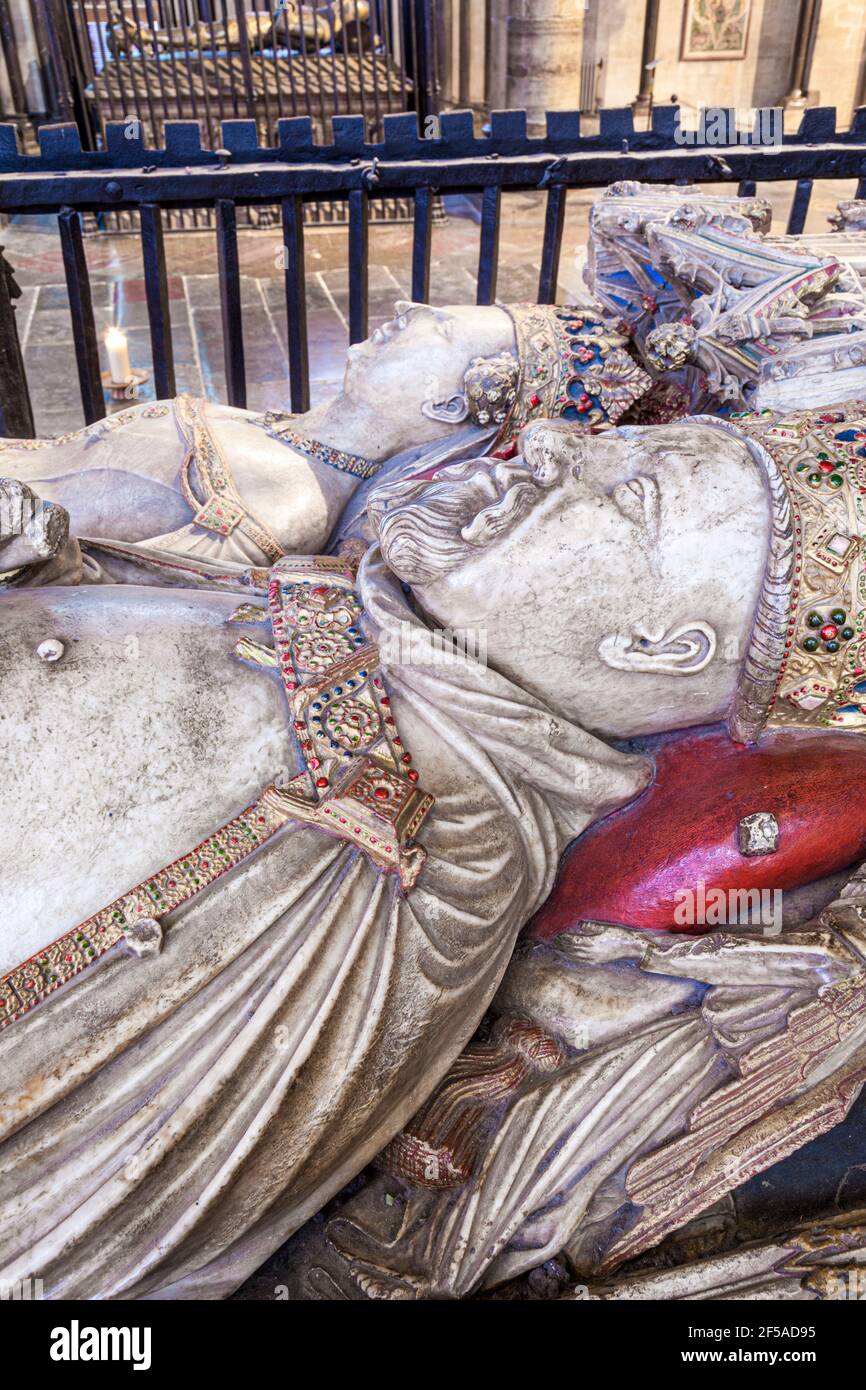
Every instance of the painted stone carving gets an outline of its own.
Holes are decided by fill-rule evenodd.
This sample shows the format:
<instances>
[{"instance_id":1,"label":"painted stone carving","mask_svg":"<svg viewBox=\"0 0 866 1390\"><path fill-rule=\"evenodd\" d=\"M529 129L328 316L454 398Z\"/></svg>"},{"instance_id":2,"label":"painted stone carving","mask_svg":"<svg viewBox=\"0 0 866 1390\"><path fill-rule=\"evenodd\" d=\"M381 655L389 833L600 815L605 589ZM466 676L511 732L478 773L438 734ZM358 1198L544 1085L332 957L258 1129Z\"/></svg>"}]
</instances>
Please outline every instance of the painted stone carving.
<instances>
[{"instance_id":1,"label":"painted stone carving","mask_svg":"<svg viewBox=\"0 0 866 1390\"><path fill-rule=\"evenodd\" d=\"M115 578L125 578L125 545L148 544L163 563L188 557L215 565L266 566L285 554L321 552L350 500L384 471L436 466L486 451L515 453L518 431L531 419L561 417L593 430L618 421L648 390L652 379L628 351L629 340L601 312L548 306L432 307L399 301L392 321L375 330L371 339L350 349L342 392L301 417L274 410L261 415L181 396L176 401L133 407L79 431L44 440L1 440L2 473L22 484L33 481L70 515L74 535L99 542L99 564Z\"/></svg>"},{"instance_id":2,"label":"painted stone carving","mask_svg":"<svg viewBox=\"0 0 866 1390\"><path fill-rule=\"evenodd\" d=\"M750 407L794 408L853 399L866 391L866 296L863 280L863 244L858 235L794 237L769 235L769 206L761 201L704 195L700 190L650 188L639 184L614 185L592 208L586 278L592 293L610 314L619 313L626 321L647 366L683 391L687 413L702 409L722 412Z\"/></svg>"},{"instance_id":3,"label":"painted stone carving","mask_svg":"<svg viewBox=\"0 0 866 1390\"><path fill-rule=\"evenodd\" d=\"M165 430L175 450L152 451L158 469L178 471L178 525L155 529L158 505L123 534L84 537L53 492L46 500L12 469L109 444L94 431L39 450L9 445L0 502L2 703L16 790L5 815L0 950L4 1028L0 1037L0 1271L7 1280L38 1267L49 1297L225 1297L291 1237L292 1286L299 1297L465 1298L558 1257L601 1298L628 1284L621 1268L773 1162L845 1119L866 1077L866 1005L862 817L845 809L863 752L865 407L858 401L813 410L707 414L648 428L625 422L651 381L602 309L432 310L406 304L378 341L352 350L339 438L332 406L311 418L253 418L180 400L154 417L133 412L110 432L119 469ZM292 533L320 537L358 490L330 554L290 553L282 519L243 485L249 439L275 470L275 493L301 470ZM676 917L677 889L787 894L763 922ZM371 396L400 382L409 343L433 357L439 376L407 384L404 421L377 420ZM635 835L647 848L636 874L590 896L568 869L590 874L594 843L625 867ZM675 792L690 785L700 842L688 846ZM379 1171L311 1228L305 1225L374 1161ZM690 335L667 332L658 350L673 365ZM484 661L458 639L467 629L484 633ZM325 477L334 487L312 513L313 483ZM676 860L686 883L652 884ZM15 757L23 728L40 756ZM796 293L785 315L803 321Z\"/></svg>"}]
</instances>

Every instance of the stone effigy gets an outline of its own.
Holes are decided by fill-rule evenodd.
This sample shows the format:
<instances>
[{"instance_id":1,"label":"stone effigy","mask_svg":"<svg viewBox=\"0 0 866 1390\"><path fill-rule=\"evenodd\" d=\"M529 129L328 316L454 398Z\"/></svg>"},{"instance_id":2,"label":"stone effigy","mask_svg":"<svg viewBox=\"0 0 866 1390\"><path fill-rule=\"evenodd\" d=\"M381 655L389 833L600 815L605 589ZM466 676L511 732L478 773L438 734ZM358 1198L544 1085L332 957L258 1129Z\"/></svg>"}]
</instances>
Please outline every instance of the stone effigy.
<instances>
[{"instance_id":1,"label":"stone effigy","mask_svg":"<svg viewBox=\"0 0 866 1390\"><path fill-rule=\"evenodd\" d=\"M74 534L86 542L104 571L123 579L129 544L154 551L152 574L169 561L190 558L215 565L267 565L286 553L322 551L351 497L385 469L430 465L481 452L514 450L518 430L534 418L561 417L594 428L617 421L648 389L652 380L627 351L628 340L597 313L542 306L432 308L398 301L394 319L375 331L371 339L349 350L342 393L300 417L277 411L261 414L188 398L133 407L57 439L0 442L3 471L68 511ZM407 380L405 361L415 364Z\"/></svg>"},{"instance_id":2,"label":"stone effigy","mask_svg":"<svg viewBox=\"0 0 866 1390\"><path fill-rule=\"evenodd\" d=\"M54 442L5 441L0 521L3 722L8 773L0 918L0 1277L12 1281L38 1269L48 1297L227 1297L282 1245L296 1297L457 1298L492 1289L557 1255L593 1297L636 1296L622 1267L847 1114L866 1078L861 734L866 725L866 408L859 402L632 425L652 384L632 340L599 307L438 310L405 304L374 340L352 351L342 397L306 417L256 416L179 398ZM683 936L676 893L700 885L713 895L784 890L786 910L758 926L699 910ZM734 1266L687 1280L746 1281ZM782 1258L773 1247L761 1267L774 1278ZM334 1201L374 1161L373 1176Z\"/></svg>"},{"instance_id":3,"label":"stone effigy","mask_svg":"<svg viewBox=\"0 0 866 1390\"><path fill-rule=\"evenodd\" d=\"M428 1103L380 1159L386 1172L291 1248L295 1295L402 1298L461 1297L534 1268L564 1250L576 1274L590 1281L649 1248L741 1183L843 1119L866 1078L863 1032L865 950L862 875L857 875L816 919L765 932L715 932L697 939L621 926L577 923L540 952L515 957L492 1007L498 1020L490 1040L467 1051ZM726 723L737 739L786 739L796 729L797 783L811 761L836 755L835 775L844 779L849 746L820 749L814 730L861 726L863 632L858 626L813 637L821 587L860 620L858 541L841 571L821 540L829 514L800 466L804 450L855 449L862 407L781 421L772 417L713 426L741 439L769 483L773 519L758 613ZM716 452L686 423L663 430L623 431L583 446L573 437L525 438L524 449L555 494L537 524L550 530L575 474L597 488L627 442L645 464L647 445L666 459L655 478L672 484L683 448L696 458ZM708 626L696 620L668 631L648 620L654 641L572 632L579 673L558 670L559 687L572 701L593 688L590 651L613 669L644 673L706 670ZM467 597L484 561L444 550L424 606ZM417 491L378 532L396 544L413 504L418 514L394 563L415 575L425 496ZM529 537L513 519L490 542L513 587ZM654 884L651 813L611 837L610 864L636 839L647 859L645 890ZM705 863L676 864L669 831L661 856L675 883L703 873L712 883L719 841L705 836ZM780 830L753 846L750 823L763 818L755 812L740 822L738 883L748 882L751 855L776 852ZM594 717L632 735L635 698L610 680L615 709ZM715 819L732 792L728 765L708 792ZM702 739L686 754L686 777L715 752ZM843 489L855 511L861 485L857 462ZM766 798L773 780L762 766L751 794ZM605 543L597 539L586 562L598 570ZM538 917L534 935L542 935L556 895ZM824 680L808 680L804 664L814 661ZM749 784L749 760L741 757L738 779ZM645 600L652 584L645 574L635 580ZM686 802L690 820L704 803ZM794 829L780 812L782 837Z\"/></svg>"}]
</instances>

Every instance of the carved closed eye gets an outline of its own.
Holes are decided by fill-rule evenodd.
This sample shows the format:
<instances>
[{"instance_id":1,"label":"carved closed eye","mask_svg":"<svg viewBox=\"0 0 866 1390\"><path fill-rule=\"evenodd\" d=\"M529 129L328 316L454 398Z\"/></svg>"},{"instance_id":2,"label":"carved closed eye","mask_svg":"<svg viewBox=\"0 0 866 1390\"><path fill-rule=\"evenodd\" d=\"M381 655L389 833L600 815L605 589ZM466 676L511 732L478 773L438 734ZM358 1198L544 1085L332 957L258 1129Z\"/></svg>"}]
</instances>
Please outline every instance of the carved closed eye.
<instances>
[{"instance_id":1,"label":"carved closed eye","mask_svg":"<svg viewBox=\"0 0 866 1390\"><path fill-rule=\"evenodd\" d=\"M634 524L654 531L658 529L660 503L658 487L654 480L643 475L639 475L618 485L612 490L611 497L620 512Z\"/></svg>"}]
</instances>

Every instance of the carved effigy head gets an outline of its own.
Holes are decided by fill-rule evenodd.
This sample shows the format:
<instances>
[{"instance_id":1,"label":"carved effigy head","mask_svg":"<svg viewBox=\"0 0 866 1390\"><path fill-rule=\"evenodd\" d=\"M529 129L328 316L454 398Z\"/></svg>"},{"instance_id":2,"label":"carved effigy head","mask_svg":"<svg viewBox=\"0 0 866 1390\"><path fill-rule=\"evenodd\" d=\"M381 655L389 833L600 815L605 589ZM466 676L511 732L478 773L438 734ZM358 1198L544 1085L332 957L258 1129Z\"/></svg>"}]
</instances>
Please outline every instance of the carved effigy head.
<instances>
[{"instance_id":1,"label":"carved effigy head","mask_svg":"<svg viewBox=\"0 0 866 1390\"><path fill-rule=\"evenodd\" d=\"M620 427L592 437L562 421L537 423L524 430L518 457L472 461L442 469L434 478L381 485L371 496L370 511L386 560L437 622L483 629L491 662L585 726L616 737L652 733L726 719L733 738L751 743L767 728L866 729L866 403L781 416L768 410L724 420L697 416L664 427Z\"/></svg>"},{"instance_id":2,"label":"carved effigy head","mask_svg":"<svg viewBox=\"0 0 866 1390\"><path fill-rule=\"evenodd\" d=\"M504 458L516 452L517 434L534 419L563 418L597 429L617 422L646 392L653 382L628 351L628 339L600 312L551 306L452 306L441 308L398 300L394 319L375 329L368 340L349 349L344 384L344 398L370 408L399 410L406 419L419 422L417 442L439 437L448 427L472 423L495 434L491 450Z\"/></svg>"},{"instance_id":3,"label":"carved effigy head","mask_svg":"<svg viewBox=\"0 0 866 1390\"><path fill-rule=\"evenodd\" d=\"M711 722L725 717L734 695L765 570L771 523L765 480L744 441L709 422L688 421L665 427L618 427L595 436L558 421L532 424L521 436L521 455L509 460L480 459L445 467L432 478L381 484L370 496L370 515L386 560L399 577L412 585L423 609L441 627L470 627L484 632L489 663L583 726L610 736L631 736Z\"/></svg>"}]
</instances>

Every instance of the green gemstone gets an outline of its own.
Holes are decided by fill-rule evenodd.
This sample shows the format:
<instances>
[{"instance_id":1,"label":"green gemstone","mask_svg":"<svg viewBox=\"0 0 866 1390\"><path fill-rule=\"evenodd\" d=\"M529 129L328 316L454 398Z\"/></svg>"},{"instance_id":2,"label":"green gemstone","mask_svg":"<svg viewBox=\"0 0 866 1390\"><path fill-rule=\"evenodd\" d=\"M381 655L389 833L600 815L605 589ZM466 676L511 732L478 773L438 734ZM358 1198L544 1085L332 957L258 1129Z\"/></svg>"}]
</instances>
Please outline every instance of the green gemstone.
<instances>
[{"instance_id":1,"label":"green gemstone","mask_svg":"<svg viewBox=\"0 0 866 1390\"><path fill-rule=\"evenodd\" d=\"M813 652L817 649L819 644L817 639L813 637L809 637L804 639L802 644L804 649L809 652Z\"/></svg>"},{"instance_id":2,"label":"green gemstone","mask_svg":"<svg viewBox=\"0 0 866 1390\"><path fill-rule=\"evenodd\" d=\"M830 486L836 489L840 488L843 484L843 479L841 475L835 473L829 476L829 482Z\"/></svg>"},{"instance_id":3,"label":"green gemstone","mask_svg":"<svg viewBox=\"0 0 866 1390\"><path fill-rule=\"evenodd\" d=\"M812 628L817 628L823 626L824 621L822 617L819 613L812 611L807 618L807 625Z\"/></svg>"},{"instance_id":4,"label":"green gemstone","mask_svg":"<svg viewBox=\"0 0 866 1390\"><path fill-rule=\"evenodd\" d=\"M833 623L837 625L844 624L846 619L846 611L838 608L831 612L830 618Z\"/></svg>"},{"instance_id":5,"label":"green gemstone","mask_svg":"<svg viewBox=\"0 0 866 1390\"><path fill-rule=\"evenodd\" d=\"M819 487L822 481L823 475L817 472L813 472L808 475L807 482L813 487Z\"/></svg>"},{"instance_id":6,"label":"green gemstone","mask_svg":"<svg viewBox=\"0 0 866 1390\"><path fill-rule=\"evenodd\" d=\"M852 628L847 626L842 629L841 636L847 641L851 640L855 634L855 630Z\"/></svg>"}]
</instances>

